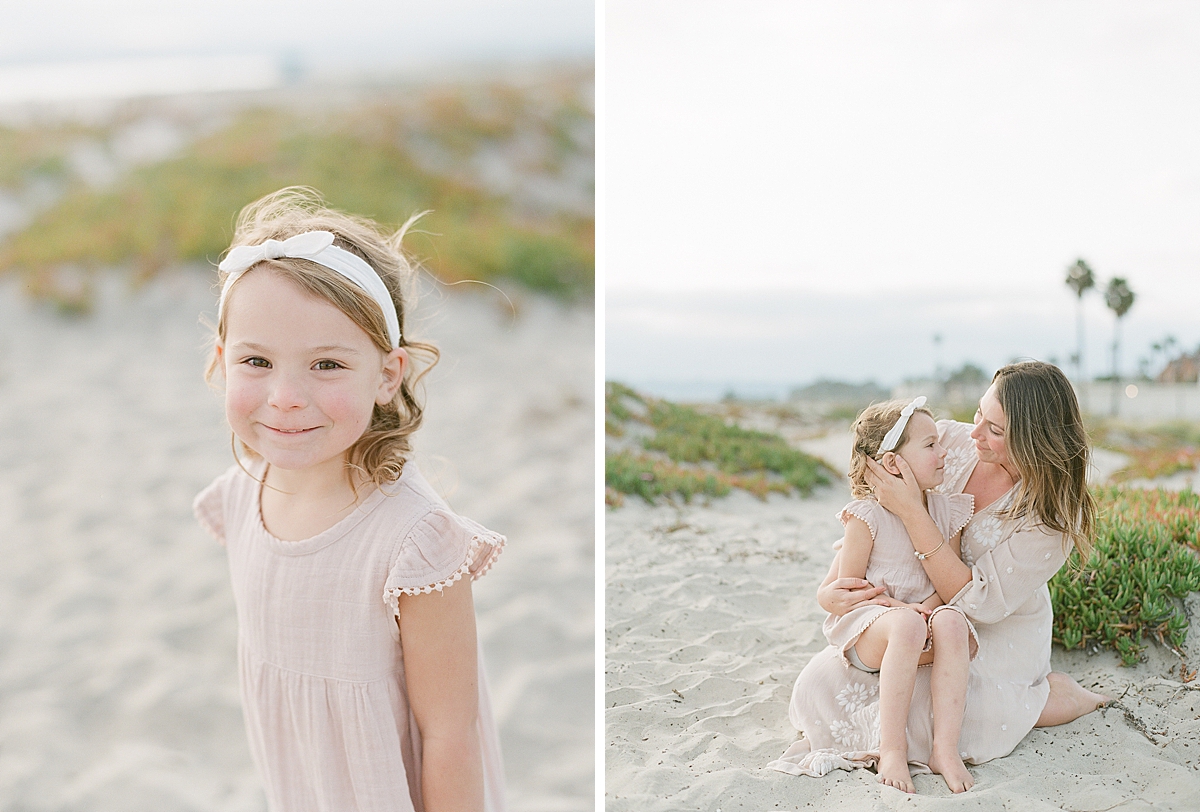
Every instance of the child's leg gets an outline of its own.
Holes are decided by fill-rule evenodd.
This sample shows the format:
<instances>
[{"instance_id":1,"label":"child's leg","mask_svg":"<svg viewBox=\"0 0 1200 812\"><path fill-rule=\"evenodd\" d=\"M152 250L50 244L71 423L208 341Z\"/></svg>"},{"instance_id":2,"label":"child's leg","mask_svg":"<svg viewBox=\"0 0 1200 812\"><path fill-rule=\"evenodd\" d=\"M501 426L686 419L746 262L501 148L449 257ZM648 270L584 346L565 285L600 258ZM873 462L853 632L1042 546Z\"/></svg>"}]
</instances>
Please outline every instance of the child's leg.
<instances>
[{"instance_id":1,"label":"child's leg","mask_svg":"<svg viewBox=\"0 0 1200 812\"><path fill-rule=\"evenodd\" d=\"M931 678L932 708L934 720L934 736L929 767L933 772L941 774L952 792L962 792L972 787L974 780L964 765L958 749L965 701L970 659L970 641L966 620L959 612L952 610L935 612L930 622L933 641L933 660Z\"/></svg>"},{"instance_id":2,"label":"child's leg","mask_svg":"<svg viewBox=\"0 0 1200 812\"><path fill-rule=\"evenodd\" d=\"M880 760L877 770L880 782L910 793L915 791L908 767L906 727L915 682L917 662L925 642L927 628L924 618L917 612L906 609L893 609L880 616L858 639L855 647L860 660L870 668L880 668Z\"/></svg>"}]
</instances>

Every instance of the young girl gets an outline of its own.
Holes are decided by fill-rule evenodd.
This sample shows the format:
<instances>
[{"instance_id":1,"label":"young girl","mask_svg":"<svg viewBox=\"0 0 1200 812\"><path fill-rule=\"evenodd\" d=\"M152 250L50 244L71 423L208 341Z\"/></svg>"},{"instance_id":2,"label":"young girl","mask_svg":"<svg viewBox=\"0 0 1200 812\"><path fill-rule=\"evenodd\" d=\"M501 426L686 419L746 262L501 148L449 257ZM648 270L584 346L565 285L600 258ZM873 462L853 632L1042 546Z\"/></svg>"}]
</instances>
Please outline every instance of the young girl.
<instances>
[{"instance_id":1,"label":"young girl","mask_svg":"<svg viewBox=\"0 0 1200 812\"><path fill-rule=\"evenodd\" d=\"M929 768L942 775L953 792L962 792L974 784L959 755L958 747L970 660L978 649L973 626L957 608L944 606L919 561L937 554L959 556L960 532L973 514L973 497L964 494L942 495L928 491L942 483L946 452L939 443L935 423L921 396L909 403L893 401L868 407L856 420L850 474L854 500L838 514L845 527L838 577L862 578L887 589L886 605L868 605L826 620L824 630L830 643L841 650L850 666L880 675L878 779L883 783L911 793L914 789L908 766L906 730L917 667L932 663L933 747ZM901 475L895 457L904 457L924 494L926 506L944 540L931 550L915 550L901 521L876 502L867 481L867 459L876 459L889 474Z\"/></svg>"},{"instance_id":2,"label":"young girl","mask_svg":"<svg viewBox=\"0 0 1200 812\"><path fill-rule=\"evenodd\" d=\"M240 213L232 247L219 267L220 295L215 343L207 375L223 384L237 462L195 499L199 522L227 547L238 617L240 682L249 742L272 810L503 810L498 743L478 654L470 583L491 568L506 539L451 511L410 462L410 436L421 423L413 355L436 359L436 349L410 340L405 331L406 291L413 272L398 247L404 230L387 239L372 223L327 209L313 190L291 187L255 202Z\"/></svg>"}]
</instances>

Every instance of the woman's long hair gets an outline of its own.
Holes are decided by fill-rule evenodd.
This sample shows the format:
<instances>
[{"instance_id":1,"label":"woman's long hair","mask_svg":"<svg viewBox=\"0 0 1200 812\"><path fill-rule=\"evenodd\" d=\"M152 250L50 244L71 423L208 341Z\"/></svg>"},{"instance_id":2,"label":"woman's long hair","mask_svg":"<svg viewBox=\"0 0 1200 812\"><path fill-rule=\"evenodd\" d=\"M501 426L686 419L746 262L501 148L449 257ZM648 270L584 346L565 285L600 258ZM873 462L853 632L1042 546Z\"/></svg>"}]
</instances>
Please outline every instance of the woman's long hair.
<instances>
[{"instance_id":1,"label":"woman's long hair","mask_svg":"<svg viewBox=\"0 0 1200 812\"><path fill-rule=\"evenodd\" d=\"M1079 552L1081 565L1086 563L1092 550L1096 505L1086 485L1090 450L1075 392L1063 372L1051 363L1027 361L1008 365L997 371L993 379L997 397L1006 419L1005 443L1009 458L1020 475L1016 498L1005 513L1014 518L1031 517L1052 530L1064 534L1064 545L1072 543Z\"/></svg>"}]
</instances>

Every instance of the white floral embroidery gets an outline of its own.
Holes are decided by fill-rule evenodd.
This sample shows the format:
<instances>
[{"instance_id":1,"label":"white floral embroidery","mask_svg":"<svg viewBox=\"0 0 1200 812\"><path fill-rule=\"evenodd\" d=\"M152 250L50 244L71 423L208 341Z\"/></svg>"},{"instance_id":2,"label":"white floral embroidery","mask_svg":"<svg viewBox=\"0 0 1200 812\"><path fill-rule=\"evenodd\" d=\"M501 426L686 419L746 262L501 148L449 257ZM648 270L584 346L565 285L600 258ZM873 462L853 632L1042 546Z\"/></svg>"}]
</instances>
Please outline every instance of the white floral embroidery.
<instances>
[{"instance_id":1,"label":"white floral embroidery","mask_svg":"<svg viewBox=\"0 0 1200 812\"><path fill-rule=\"evenodd\" d=\"M970 464L976 454L973 444L969 444L963 447L948 451L944 465L943 484L936 489L944 493L955 493L960 491L958 480Z\"/></svg>"},{"instance_id":2,"label":"white floral embroidery","mask_svg":"<svg viewBox=\"0 0 1200 812\"><path fill-rule=\"evenodd\" d=\"M876 689L861 683L855 682L847 685L837 696L837 701L845 713L849 714L853 713L866 705L870 697L874 695Z\"/></svg>"},{"instance_id":3,"label":"white floral embroidery","mask_svg":"<svg viewBox=\"0 0 1200 812\"><path fill-rule=\"evenodd\" d=\"M1000 541L1004 533L1004 522L994 514L989 514L977 518L969 524L967 532L971 542L981 547L991 549Z\"/></svg>"},{"instance_id":4,"label":"white floral embroidery","mask_svg":"<svg viewBox=\"0 0 1200 812\"><path fill-rule=\"evenodd\" d=\"M876 702L868 705L854 715L853 720L862 737L860 743L861 749L872 752L878 752L880 744L879 713L879 704Z\"/></svg>"},{"instance_id":5,"label":"white floral embroidery","mask_svg":"<svg viewBox=\"0 0 1200 812\"><path fill-rule=\"evenodd\" d=\"M830 724L830 732L833 739L836 743L845 747L850 747L852 743L858 738L853 726L849 721L837 720Z\"/></svg>"}]
</instances>

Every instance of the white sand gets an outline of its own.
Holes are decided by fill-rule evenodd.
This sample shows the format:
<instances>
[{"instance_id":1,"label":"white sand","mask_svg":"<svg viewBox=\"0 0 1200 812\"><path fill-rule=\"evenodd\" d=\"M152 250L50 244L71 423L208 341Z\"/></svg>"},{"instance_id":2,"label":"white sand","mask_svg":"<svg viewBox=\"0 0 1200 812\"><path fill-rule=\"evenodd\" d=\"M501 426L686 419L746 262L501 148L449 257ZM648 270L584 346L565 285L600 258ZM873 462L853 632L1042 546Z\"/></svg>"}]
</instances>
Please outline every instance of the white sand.
<instances>
[{"instance_id":1,"label":"white sand","mask_svg":"<svg viewBox=\"0 0 1200 812\"><path fill-rule=\"evenodd\" d=\"M1097 689L1120 696L1134 723L1119 708L1093 713L1063 727L1032 731L1010 756L971 768L977 784L968 794L952 798L939 776L917 776L915 797L876 784L874 773L835 771L821 779L791 776L763 769L797 737L786 716L791 689L799 670L825 645L815 591L834 556L830 544L842 534L834 513L849 500L848 488L840 484L803 499L774 496L766 503L740 492L708 504L648 506L636 496L606 514L606 793L609 812L664 810L1014 810L1019 811L1200 810L1200 681L1181 685L1172 654L1152 645L1147 662L1134 668L1119 668L1116 655L1054 651L1053 665ZM1188 662L1200 665L1200 630L1194 626L1188 649ZM1200 612L1200 594L1187 602L1193 616Z\"/></svg>"},{"instance_id":2,"label":"white sand","mask_svg":"<svg viewBox=\"0 0 1200 812\"><path fill-rule=\"evenodd\" d=\"M193 522L190 506L194 494L232 462L219 398L202 383L203 334L196 317L215 303L202 271L168 273L133 298L110 278L95 316L72 321L26 303L9 280L0 286L0 660L0 808L18 810L261 810L265 804L245 743L237 690L234 611L224 551ZM430 378L426 427L415 437L419 462L458 510L509 536L509 546L493 571L475 586L479 620L505 754L513 810L583 810L593 804L593 324L591 307L570 308L527 296L515 322L492 297L470 292L427 303L424 334L442 345L445 360Z\"/></svg>"}]
</instances>

